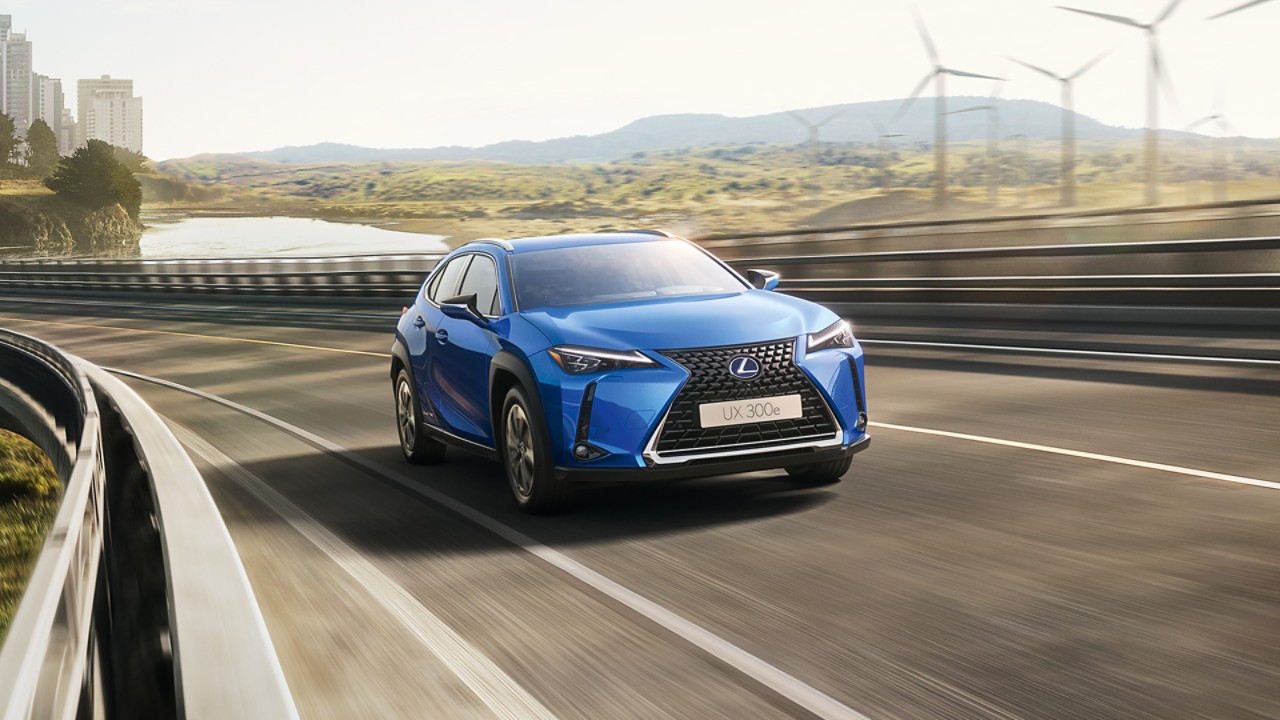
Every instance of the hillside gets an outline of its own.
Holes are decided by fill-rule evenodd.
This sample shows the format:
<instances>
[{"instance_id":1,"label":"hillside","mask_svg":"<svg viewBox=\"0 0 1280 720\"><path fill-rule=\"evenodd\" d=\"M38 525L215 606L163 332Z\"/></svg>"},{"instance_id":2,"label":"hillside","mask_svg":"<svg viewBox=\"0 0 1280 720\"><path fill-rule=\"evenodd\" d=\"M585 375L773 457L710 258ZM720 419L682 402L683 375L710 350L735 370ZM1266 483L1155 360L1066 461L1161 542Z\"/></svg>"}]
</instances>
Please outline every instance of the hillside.
<instances>
[{"instance_id":1,"label":"hillside","mask_svg":"<svg viewBox=\"0 0 1280 720\"><path fill-rule=\"evenodd\" d=\"M254 215L277 214L347 219L462 238L656 226L677 227L688 232L841 225L872 221L937 216L932 200L934 154L927 144L903 142L881 151L874 143L823 143L816 164L804 145L739 144L638 152L606 162L523 164L482 161L280 163L244 156L209 156L157 164L157 170L198 191L221 191L223 198L215 202L174 202L148 197L152 211ZM953 143L949 146L952 202L946 217L1049 209L1057 205L1060 144L1056 139L1030 139L1000 144L997 171L1000 187L995 206L986 199L986 142ZM1142 202L1141 137L1103 138L1081 141L1078 174L1082 207L1123 207ZM1175 138L1163 145L1166 204L1211 200L1212 142L1204 138ZM1232 198L1279 195L1280 143L1273 141L1235 142L1230 170Z\"/></svg>"},{"instance_id":2,"label":"hillside","mask_svg":"<svg viewBox=\"0 0 1280 720\"><path fill-rule=\"evenodd\" d=\"M479 147L457 147L378 149L334 143L286 147L242 154L255 159L283 163L350 163L400 161L454 161L483 160L530 164L609 160L638 152L706 146L716 144L796 144L808 141L808 130L791 114L783 112L738 118L715 114L683 114L646 117L607 133L547 140L538 142L515 140ZM801 110L799 114L814 123L836 116L820 130L822 141L836 143L877 143L878 137L872 117L886 125L901 105L901 100L856 103ZM1033 138L1057 138L1061 130L1062 108L1038 101L993 99L988 97L951 97L946 101L949 110L993 104L997 107L1004 136L1018 134ZM907 142L931 141L934 136L934 99L921 97L893 127L893 133L903 133ZM948 139L955 143L987 138L987 118L982 111L948 116ZM1109 126L1077 112L1076 127L1079 138L1131 138L1141 134L1141 130ZM1188 133L1165 133L1173 137Z\"/></svg>"}]
</instances>

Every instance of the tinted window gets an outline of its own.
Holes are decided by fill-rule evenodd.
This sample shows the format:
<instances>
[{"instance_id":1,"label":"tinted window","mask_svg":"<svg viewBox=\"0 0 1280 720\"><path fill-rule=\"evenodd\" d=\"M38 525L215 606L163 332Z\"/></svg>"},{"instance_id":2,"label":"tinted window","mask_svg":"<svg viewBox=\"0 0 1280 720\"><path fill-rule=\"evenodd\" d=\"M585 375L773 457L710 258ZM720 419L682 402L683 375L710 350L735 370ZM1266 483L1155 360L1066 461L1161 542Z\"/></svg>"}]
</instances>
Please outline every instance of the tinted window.
<instances>
[{"instance_id":1,"label":"tinted window","mask_svg":"<svg viewBox=\"0 0 1280 720\"><path fill-rule=\"evenodd\" d=\"M432 281L429 298L437 304L458 294L457 290L461 277L472 257L471 255L464 255L453 259L440 271L438 279Z\"/></svg>"},{"instance_id":2,"label":"tinted window","mask_svg":"<svg viewBox=\"0 0 1280 720\"><path fill-rule=\"evenodd\" d=\"M629 302L655 298L739 292L747 288L738 278L698 248L681 241L648 242L571 247L519 253L512 256L512 269L516 295L521 309Z\"/></svg>"},{"instance_id":3,"label":"tinted window","mask_svg":"<svg viewBox=\"0 0 1280 720\"><path fill-rule=\"evenodd\" d=\"M491 315L498 315L501 311L495 311L494 306L497 299L497 285L498 281L495 262L486 255L476 255L457 295L466 295L475 294L477 308L483 313Z\"/></svg>"}]
</instances>

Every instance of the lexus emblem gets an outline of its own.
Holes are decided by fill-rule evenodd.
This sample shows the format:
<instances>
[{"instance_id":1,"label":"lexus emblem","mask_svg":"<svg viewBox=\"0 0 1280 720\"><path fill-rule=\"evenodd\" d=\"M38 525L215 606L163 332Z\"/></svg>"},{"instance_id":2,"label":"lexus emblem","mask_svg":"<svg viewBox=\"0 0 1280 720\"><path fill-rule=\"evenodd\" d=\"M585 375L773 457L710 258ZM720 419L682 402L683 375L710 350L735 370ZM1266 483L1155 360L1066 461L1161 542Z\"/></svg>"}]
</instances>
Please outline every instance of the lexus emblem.
<instances>
[{"instance_id":1,"label":"lexus emblem","mask_svg":"<svg viewBox=\"0 0 1280 720\"><path fill-rule=\"evenodd\" d=\"M749 380L755 378L760 372L760 364L753 358L745 355L736 357L729 362L729 372L736 378L742 380Z\"/></svg>"}]
</instances>

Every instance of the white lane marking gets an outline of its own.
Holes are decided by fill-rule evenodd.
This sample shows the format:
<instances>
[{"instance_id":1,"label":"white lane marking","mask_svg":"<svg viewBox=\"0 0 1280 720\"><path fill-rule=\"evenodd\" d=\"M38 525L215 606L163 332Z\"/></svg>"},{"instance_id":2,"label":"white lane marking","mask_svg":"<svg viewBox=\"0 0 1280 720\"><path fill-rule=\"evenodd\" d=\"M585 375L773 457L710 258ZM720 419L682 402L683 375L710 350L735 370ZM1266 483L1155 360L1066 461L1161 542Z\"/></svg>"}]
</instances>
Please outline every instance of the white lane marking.
<instances>
[{"instance_id":1,"label":"white lane marking","mask_svg":"<svg viewBox=\"0 0 1280 720\"><path fill-rule=\"evenodd\" d=\"M284 519L297 531L334 561L372 595L381 606L395 617L479 697L498 717L519 720L523 718L544 718L550 720L556 717L486 656L414 597L409 591L382 572L360 553L324 527L315 519L260 478L202 439L191 430L166 419L192 452L214 466Z\"/></svg>"},{"instance_id":2,"label":"white lane marking","mask_svg":"<svg viewBox=\"0 0 1280 720\"><path fill-rule=\"evenodd\" d=\"M869 720L866 716L775 666L576 561L456 499L414 480L408 476L384 467L315 434L267 414L219 396L173 382L118 369L104 368L110 372L193 395L248 415L280 429L326 452L342 455L344 459L365 469L467 519L541 559L662 627L817 716L840 720Z\"/></svg>"},{"instance_id":3,"label":"white lane marking","mask_svg":"<svg viewBox=\"0 0 1280 720\"><path fill-rule=\"evenodd\" d=\"M892 345L949 349L965 349L1027 353L1088 356L1096 357L1143 359L1190 362L1224 363L1231 364L1269 366L1273 367L1280 366L1280 360L1167 354L1051 348L955 343L915 341L864 339L859 337L859 342L865 344Z\"/></svg>"},{"instance_id":4,"label":"white lane marking","mask_svg":"<svg viewBox=\"0 0 1280 720\"><path fill-rule=\"evenodd\" d=\"M869 422L872 427L937 436L1079 458L1130 466L1199 478L1216 480L1271 489L1280 489L1280 482L1276 482L1165 464L1056 447L948 431L878 422Z\"/></svg>"}]
</instances>

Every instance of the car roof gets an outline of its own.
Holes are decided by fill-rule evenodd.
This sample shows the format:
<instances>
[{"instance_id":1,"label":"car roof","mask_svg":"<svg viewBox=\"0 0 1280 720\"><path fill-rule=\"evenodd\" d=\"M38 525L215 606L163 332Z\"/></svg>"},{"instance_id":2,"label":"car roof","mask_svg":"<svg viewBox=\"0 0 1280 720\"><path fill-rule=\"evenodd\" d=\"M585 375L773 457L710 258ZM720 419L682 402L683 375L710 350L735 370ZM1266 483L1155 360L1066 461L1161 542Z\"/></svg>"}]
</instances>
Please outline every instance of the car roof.
<instances>
[{"instance_id":1,"label":"car roof","mask_svg":"<svg viewBox=\"0 0 1280 720\"><path fill-rule=\"evenodd\" d=\"M512 253L519 253L562 248L614 244L624 244L675 239L674 235L658 230L633 231L581 234L570 234L516 238L508 240L490 239L476 240L466 245L487 244L497 245Z\"/></svg>"}]
</instances>

